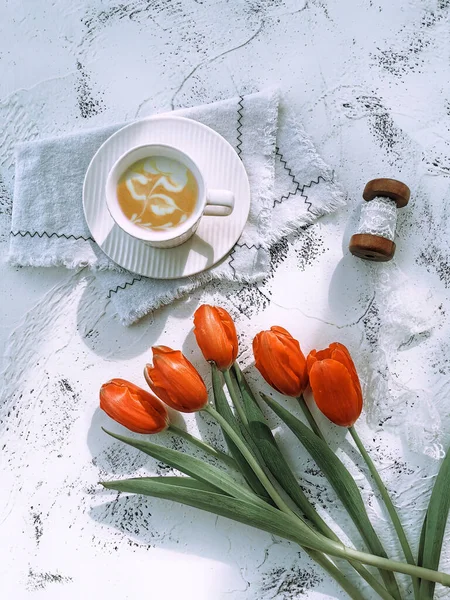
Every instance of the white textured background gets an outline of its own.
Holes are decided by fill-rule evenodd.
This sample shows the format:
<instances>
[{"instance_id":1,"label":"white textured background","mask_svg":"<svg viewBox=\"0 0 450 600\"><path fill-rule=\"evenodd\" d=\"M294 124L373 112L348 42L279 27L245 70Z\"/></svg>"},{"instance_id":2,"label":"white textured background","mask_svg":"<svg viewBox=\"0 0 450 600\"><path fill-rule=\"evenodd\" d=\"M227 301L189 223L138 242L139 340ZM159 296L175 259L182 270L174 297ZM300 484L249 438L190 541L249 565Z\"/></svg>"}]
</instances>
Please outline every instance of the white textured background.
<instances>
[{"instance_id":1,"label":"white textured background","mask_svg":"<svg viewBox=\"0 0 450 600\"><path fill-rule=\"evenodd\" d=\"M0 240L3 256L8 248L14 143L77 130L278 85L297 110L308 132L349 192L349 207L273 248L273 276L262 286L208 288L207 298L224 304L236 319L244 349L258 329L280 323L299 338L305 351L338 339L350 346L366 386L366 411L358 426L394 496L414 548L440 454L450 441L449 378L449 324L450 276L447 199L450 170L449 1L295 0L137 0L126 2L75 0L69 2L4 0L0 5ZM6 349L1 413L0 564L2 595L5 599L158 598L265 600L344 598L344 594L293 545L223 519L166 502L99 492L97 480L144 472L166 473L164 467L108 441L98 430L109 421L97 408L97 389L103 381L115 375L140 381L149 346L157 341L183 348L206 373L193 343L190 318L200 299L197 295L158 312L131 329L123 329L85 271L15 269L1 265L1 342ZM399 177L412 187L412 200L399 219L397 266L367 265L348 255L346 249L365 182L376 176ZM282 431L283 443L303 474L306 491L359 544L356 532L336 507L332 491L291 437ZM391 553L401 556L387 529L385 512L378 506L357 457L339 431L328 431L337 451L354 470L380 533ZM214 440L214 429L194 417L189 424ZM244 351L243 364L251 362Z\"/></svg>"}]
</instances>

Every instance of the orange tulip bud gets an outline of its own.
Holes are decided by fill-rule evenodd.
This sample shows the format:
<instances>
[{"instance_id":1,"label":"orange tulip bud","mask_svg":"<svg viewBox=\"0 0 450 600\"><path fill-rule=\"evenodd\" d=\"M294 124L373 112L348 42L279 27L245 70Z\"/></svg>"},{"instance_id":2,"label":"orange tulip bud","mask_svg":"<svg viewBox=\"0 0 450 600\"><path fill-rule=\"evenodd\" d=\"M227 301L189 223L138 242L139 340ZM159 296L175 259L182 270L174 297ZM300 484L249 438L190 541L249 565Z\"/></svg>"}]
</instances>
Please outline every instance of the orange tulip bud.
<instances>
[{"instance_id":1,"label":"orange tulip bud","mask_svg":"<svg viewBox=\"0 0 450 600\"><path fill-rule=\"evenodd\" d=\"M148 364L144 367L144 376L152 391L169 406L179 411L189 413L203 409L207 403L208 399L207 389L199 373L180 351L173 350L165 346L152 347L153 357L153 366Z\"/></svg>"},{"instance_id":2,"label":"orange tulip bud","mask_svg":"<svg viewBox=\"0 0 450 600\"><path fill-rule=\"evenodd\" d=\"M228 312L223 308L204 304L197 309L194 315L194 333L198 344L206 360L214 362L220 370L226 370L230 368L237 358L238 350L238 343L236 331L234 323Z\"/></svg>"},{"instance_id":3,"label":"orange tulip bud","mask_svg":"<svg viewBox=\"0 0 450 600\"><path fill-rule=\"evenodd\" d=\"M361 414L363 402L360 382L352 359L346 347L339 343L333 343L326 349L318 352L314 350L308 355L307 363L311 388L318 408L334 423L340 426L347 427L352 426Z\"/></svg>"},{"instance_id":4,"label":"orange tulip bud","mask_svg":"<svg viewBox=\"0 0 450 600\"><path fill-rule=\"evenodd\" d=\"M132 383L122 379L112 379L101 386L100 393L100 408L106 412L110 417L130 430L137 433L148 434L157 433L166 429L169 425L169 417L166 409L163 403L155 396L147 391L140 388Z\"/></svg>"},{"instance_id":5,"label":"orange tulip bud","mask_svg":"<svg viewBox=\"0 0 450 600\"><path fill-rule=\"evenodd\" d=\"M283 394L294 397L299 397L307 387L308 381L306 360L300 348L299 342L292 337L283 327L274 326L268 331L263 331L256 335L253 342L253 349L255 360L255 365L267 382L275 389Z\"/></svg>"}]
</instances>

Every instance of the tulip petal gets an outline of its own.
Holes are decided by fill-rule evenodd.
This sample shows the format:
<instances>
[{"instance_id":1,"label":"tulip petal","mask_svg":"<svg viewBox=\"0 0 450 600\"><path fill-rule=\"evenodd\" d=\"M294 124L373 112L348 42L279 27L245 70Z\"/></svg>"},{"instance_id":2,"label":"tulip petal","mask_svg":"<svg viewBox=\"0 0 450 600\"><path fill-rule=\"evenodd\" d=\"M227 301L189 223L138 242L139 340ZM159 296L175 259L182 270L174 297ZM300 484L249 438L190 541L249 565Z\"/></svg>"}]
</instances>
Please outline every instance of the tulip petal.
<instances>
[{"instance_id":1,"label":"tulip petal","mask_svg":"<svg viewBox=\"0 0 450 600\"><path fill-rule=\"evenodd\" d=\"M203 409L207 402L208 396L205 384L196 370L180 351L176 351L164 346L153 347L153 366L147 365L145 369L145 377L152 390L168 405L177 410L184 412L193 412Z\"/></svg>"},{"instance_id":2,"label":"tulip petal","mask_svg":"<svg viewBox=\"0 0 450 600\"><path fill-rule=\"evenodd\" d=\"M222 308L208 305L202 305L196 311L194 317L194 333L198 344L206 360L214 362L220 370L228 370L237 358L238 348L238 343L236 331L234 323L228 312Z\"/></svg>"},{"instance_id":3,"label":"tulip petal","mask_svg":"<svg viewBox=\"0 0 450 600\"><path fill-rule=\"evenodd\" d=\"M315 350L311 350L307 357L307 367L308 375L314 363L318 360L316 355L317 353L317 351Z\"/></svg>"},{"instance_id":4,"label":"tulip petal","mask_svg":"<svg viewBox=\"0 0 450 600\"><path fill-rule=\"evenodd\" d=\"M237 334L234 322L230 314L226 310L221 307L215 307L219 316L223 328L227 339L232 349L233 362L236 360L238 351L238 343Z\"/></svg>"},{"instance_id":5,"label":"tulip petal","mask_svg":"<svg viewBox=\"0 0 450 600\"><path fill-rule=\"evenodd\" d=\"M297 340L291 338L287 345L290 352L288 352L288 363L292 373L292 376L295 376L298 380L302 389L302 393L308 384L308 376L307 372L306 359L301 351L300 346ZM301 394L296 394L297 397Z\"/></svg>"},{"instance_id":6,"label":"tulip petal","mask_svg":"<svg viewBox=\"0 0 450 600\"><path fill-rule=\"evenodd\" d=\"M125 380L119 379L114 379L102 385L100 392L100 408L105 412L113 419L129 429L137 433L157 433L166 429L169 423L169 418L166 409L159 399L147 391L140 388L134 384Z\"/></svg>"},{"instance_id":7,"label":"tulip petal","mask_svg":"<svg viewBox=\"0 0 450 600\"><path fill-rule=\"evenodd\" d=\"M332 343L330 346L331 354L331 358L338 361L346 367L350 374L355 386L362 398L362 394L360 382L354 363L348 350L343 344L337 343Z\"/></svg>"},{"instance_id":8,"label":"tulip petal","mask_svg":"<svg viewBox=\"0 0 450 600\"><path fill-rule=\"evenodd\" d=\"M330 347L319 351L315 350L311 350L307 358L307 369L309 373L314 363L321 360L332 358Z\"/></svg>"},{"instance_id":9,"label":"tulip petal","mask_svg":"<svg viewBox=\"0 0 450 600\"><path fill-rule=\"evenodd\" d=\"M307 385L306 359L301 351L299 343L283 327L273 326L270 331L265 331L258 333L253 342L253 348L255 359L255 365L267 382L278 391L286 395L296 397L302 394Z\"/></svg>"},{"instance_id":10,"label":"tulip petal","mask_svg":"<svg viewBox=\"0 0 450 600\"><path fill-rule=\"evenodd\" d=\"M174 352L171 348L163 345L160 345L152 347L152 352L153 356L157 355L168 354Z\"/></svg>"},{"instance_id":11,"label":"tulip petal","mask_svg":"<svg viewBox=\"0 0 450 600\"><path fill-rule=\"evenodd\" d=\"M149 386L154 393L166 404L174 408L171 403L170 396L166 393L164 385L158 385L158 375L156 370L152 366L148 364L144 369L144 376Z\"/></svg>"},{"instance_id":12,"label":"tulip petal","mask_svg":"<svg viewBox=\"0 0 450 600\"><path fill-rule=\"evenodd\" d=\"M284 328L280 326L272 326L270 329L270 331L276 334L280 334L281 336L285 336L288 338L290 338L294 339L288 331Z\"/></svg>"},{"instance_id":13,"label":"tulip petal","mask_svg":"<svg viewBox=\"0 0 450 600\"><path fill-rule=\"evenodd\" d=\"M324 359L315 363L312 367L310 373L310 383L317 406L332 422L340 426L349 427L358 419L362 409L362 399L358 391L355 387L353 380L346 366L335 360L331 359Z\"/></svg>"}]
</instances>

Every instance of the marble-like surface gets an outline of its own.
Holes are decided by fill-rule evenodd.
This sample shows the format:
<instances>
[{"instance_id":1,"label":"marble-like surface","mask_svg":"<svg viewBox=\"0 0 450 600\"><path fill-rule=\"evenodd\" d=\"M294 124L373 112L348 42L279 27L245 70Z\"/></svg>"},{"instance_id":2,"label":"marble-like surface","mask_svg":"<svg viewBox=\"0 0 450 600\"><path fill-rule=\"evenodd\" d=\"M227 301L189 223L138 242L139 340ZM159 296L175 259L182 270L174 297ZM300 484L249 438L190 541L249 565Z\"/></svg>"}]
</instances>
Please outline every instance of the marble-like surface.
<instances>
[{"instance_id":1,"label":"marble-like surface","mask_svg":"<svg viewBox=\"0 0 450 600\"><path fill-rule=\"evenodd\" d=\"M205 298L224 305L235 317L243 348L241 359L257 386L263 386L246 351L255 332L274 324L283 325L299 338L305 351L339 339L351 349L364 382L366 405L358 428L388 484L414 547L440 457L450 441L449 388L449 322L450 279L447 206L450 150L449 1L413 0L404 3L370 0L234 0L135 0L125 3L95 0L7 2L0 6L0 243L5 256L9 237L14 162L13 149L17 142L109 123L279 85L348 192L348 207L274 247L271 278L261 286L208 287ZM97 389L103 381L115 375L141 381L142 367L154 342L181 347L206 376L208 372L192 342L191 317L199 301L199 293L160 311L127 330L120 325L87 272L12 268L2 263L0 280L2 315L0 338L5 350L1 413L0 570L4 598L135 598L140 594L171 600L176 598L257 600L346 597L295 545L211 515L159 500L119 497L99 491L98 479L148 472L167 473L160 465L105 439L99 427L111 423L97 408ZM398 177L413 189L411 204L398 217L396 265L369 265L349 256L347 249L365 181L377 176ZM338 510L332 491L289 434L272 419L284 447L304 477L305 488L320 509L358 545L358 537L345 515ZM375 524L390 553L402 557L356 454L341 432L323 424L335 448L354 471ZM186 418L190 428L215 441L216 429L200 418ZM450 570L449 552L441 566Z\"/></svg>"}]
</instances>

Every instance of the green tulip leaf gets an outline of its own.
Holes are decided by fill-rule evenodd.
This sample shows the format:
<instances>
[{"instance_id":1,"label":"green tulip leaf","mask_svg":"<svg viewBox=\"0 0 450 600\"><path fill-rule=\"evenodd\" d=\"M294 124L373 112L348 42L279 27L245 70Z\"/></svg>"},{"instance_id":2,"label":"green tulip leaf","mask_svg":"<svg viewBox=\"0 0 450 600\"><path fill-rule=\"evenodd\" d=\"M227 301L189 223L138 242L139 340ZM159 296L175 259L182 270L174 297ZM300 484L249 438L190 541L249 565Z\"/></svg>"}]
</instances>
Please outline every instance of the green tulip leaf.
<instances>
[{"instance_id":1,"label":"green tulip leaf","mask_svg":"<svg viewBox=\"0 0 450 600\"><path fill-rule=\"evenodd\" d=\"M157 482L163 483L166 485L170 485L184 488L195 489L201 491L205 491L213 493L223 493L220 489L204 481L198 480L191 477L185 476L156 476L152 477L146 477L145 479L150 482L152 481Z\"/></svg>"},{"instance_id":2,"label":"green tulip leaf","mask_svg":"<svg viewBox=\"0 0 450 600\"><path fill-rule=\"evenodd\" d=\"M237 363L232 367L232 373L241 393L243 405L248 421L248 428L264 460L272 474L304 515L325 535L337 541L337 537L319 515L306 497L289 465L280 450L264 415Z\"/></svg>"},{"instance_id":3,"label":"green tulip leaf","mask_svg":"<svg viewBox=\"0 0 450 600\"><path fill-rule=\"evenodd\" d=\"M450 508L450 449L445 456L434 484L423 526L420 540L418 564L423 567L435 570L438 569L440 560L442 547ZM422 579L420 587L420 600L432 600L434 593L435 583Z\"/></svg>"},{"instance_id":4,"label":"green tulip leaf","mask_svg":"<svg viewBox=\"0 0 450 600\"><path fill-rule=\"evenodd\" d=\"M148 478L144 477L100 483L106 488L128 493L141 494L175 501L207 511L260 529L319 551L329 551L335 549L335 544L316 534L307 526L267 504L263 507L251 501L235 498L222 494L165 483L166 477ZM340 545L340 550L344 547Z\"/></svg>"},{"instance_id":5,"label":"green tulip leaf","mask_svg":"<svg viewBox=\"0 0 450 600\"><path fill-rule=\"evenodd\" d=\"M239 388L243 402L243 406L247 417L249 429L274 477L300 510L319 531L328 538L340 542L339 538L320 516L306 497L289 465L280 450L264 415L247 381L238 364L236 362L232 368L232 374ZM356 561L349 561L355 569L384 600L393 600L393 598L386 590L373 576L369 571Z\"/></svg>"},{"instance_id":6,"label":"green tulip leaf","mask_svg":"<svg viewBox=\"0 0 450 600\"><path fill-rule=\"evenodd\" d=\"M424 521L422 525L420 537L419 542L418 556L417 563L418 567L423 565L423 557L424 547L425 537L427 518L427 514L426 512L424 519ZM419 581L419 587L420 585L420 579Z\"/></svg>"},{"instance_id":7,"label":"green tulip leaf","mask_svg":"<svg viewBox=\"0 0 450 600\"><path fill-rule=\"evenodd\" d=\"M228 434L222 430L226 443L230 453L237 464L239 470L250 487L256 494L267 502L272 504L272 500L249 464L236 445L230 438ZM247 443L239 423L232 411L228 403L223 387L223 380L220 372L214 364L212 364L212 374L213 390L216 410L228 423L241 438Z\"/></svg>"},{"instance_id":8,"label":"green tulip leaf","mask_svg":"<svg viewBox=\"0 0 450 600\"><path fill-rule=\"evenodd\" d=\"M247 488L237 482L229 475L224 471L201 460L178 451L154 444L144 440L131 438L119 435L108 431L104 429L106 433L116 439L121 441L186 474L193 478L206 483L236 498L253 502L260 506L265 507L266 503Z\"/></svg>"},{"instance_id":9,"label":"green tulip leaf","mask_svg":"<svg viewBox=\"0 0 450 600\"><path fill-rule=\"evenodd\" d=\"M261 394L262 398L268 405L291 430L314 460L330 483L359 531L363 539L372 553L383 558L388 557L369 519L359 490L352 476L343 464L326 443L322 440L298 419L287 410L267 395ZM384 570L379 571L388 590L394 598L400 598L400 593L397 583L393 574Z\"/></svg>"},{"instance_id":10,"label":"green tulip leaf","mask_svg":"<svg viewBox=\"0 0 450 600\"><path fill-rule=\"evenodd\" d=\"M262 530L294 542L306 548L344 559L353 559L374 566L420 577L441 583L446 586L450 586L450 576L445 574L361 552L332 541L313 531L310 527L294 516L287 515L267 504L263 507L249 501L231 497L226 495L182 486L164 483L166 477L152 478L140 478L100 483L106 488L126 493L135 493L174 501L206 511Z\"/></svg>"}]
</instances>

